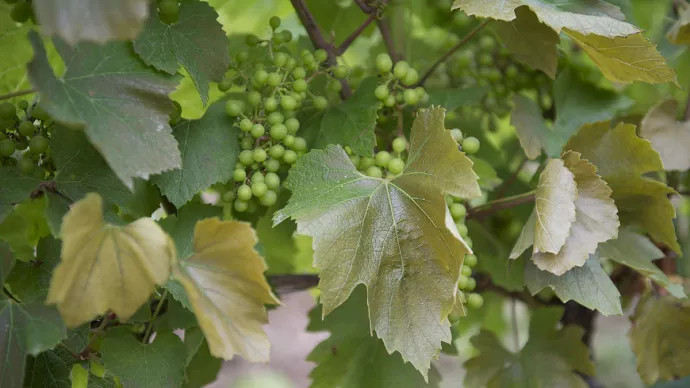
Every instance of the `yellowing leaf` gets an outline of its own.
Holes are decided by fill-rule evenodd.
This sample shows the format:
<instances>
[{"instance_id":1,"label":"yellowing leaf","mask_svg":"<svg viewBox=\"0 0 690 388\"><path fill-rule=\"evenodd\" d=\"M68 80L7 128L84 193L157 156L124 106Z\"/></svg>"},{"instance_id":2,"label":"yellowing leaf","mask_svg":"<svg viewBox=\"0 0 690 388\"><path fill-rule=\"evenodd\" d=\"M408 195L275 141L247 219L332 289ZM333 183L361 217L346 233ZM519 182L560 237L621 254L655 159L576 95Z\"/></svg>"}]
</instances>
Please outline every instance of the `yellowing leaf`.
<instances>
[{"instance_id":1,"label":"yellowing leaf","mask_svg":"<svg viewBox=\"0 0 690 388\"><path fill-rule=\"evenodd\" d=\"M628 83L635 81L642 81L653 84L672 82L677 84L677 77L672 67L668 66L664 57L656 50L656 46L640 33L619 37L609 37L594 35L587 35L567 29L565 31L591 58L595 62L606 77L613 82Z\"/></svg>"},{"instance_id":2,"label":"yellowing leaf","mask_svg":"<svg viewBox=\"0 0 690 388\"><path fill-rule=\"evenodd\" d=\"M558 253L564 245L569 234L570 228L576 217L575 203L578 193L574 174L565 166L563 161L559 159L551 159L540 176L536 192L535 214L536 218L534 238L534 253L542 252L549 253Z\"/></svg>"},{"instance_id":3,"label":"yellowing leaf","mask_svg":"<svg viewBox=\"0 0 690 388\"><path fill-rule=\"evenodd\" d=\"M677 121L678 104L676 100L667 100L660 103L650 110L642 121L640 128L640 136L647 139L651 142L654 149L659 153L666 170L685 170L690 169L690 121Z\"/></svg>"},{"instance_id":4,"label":"yellowing leaf","mask_svg":"<svg viewBox=\"0 0 690 388\"><path fill-rule=\"evenodd\" d=\"M462 259L469 250L458 235L454 235L446 224L449 219L443 193L462 197L475 196L480 193L471 161L457 149L444 125L445 111L440 108L432 108L419 113L412 127L409 159L405 171L391 180L368 177L358 172L342 148L335 146L313 151L301 158L289 174L286 185L293 193L288 205L274 217L276 223L290 216L297 221L298 233L312 236L315 266L319 268L324 316L346 301L358 284L366 285L371 327L383 341L388 352L399 351L405 360L410 362L426 376L431 359L438 356L442 341L449 342L451 335L447 316L459 302L457 289Z\"/></svg>"},{"instance_id":5,"label":"yellowing leaf","mask_svg":"<svg viewBox=\"0 0 690 388\"><path fill-rule=\"evenodd\" d=\"M235 354L239 354L249 361L268 361L270 344L261 326L267 322L267 315L264 305L279 303L273 294L263 274L266 269L265 263L253 248L256 242L256 236L250 225L239 222L223 222L215 218L198 221L194 231L194 252L190 257L180 261L172 274L184 287L200 326L207 340L212 355L226 359L232 359Z\"/></svg>"},{"instance_id":6,"label":"yellowing leaf","mask_svg":"<svg viewBox=\"0 0 690 388\"><path fill-rule=\"evenodd\" d=\"M63 243L60 263L54 271L46 303L56 304L66 324L71 327L75 327L111 310L123 320L128 320L149 297L155 286L164 284L169 277L170 267L175 257L175 246L167 234L150 218L143 218L125 226L118 226L104 222L101 196L91 193L75 204L64 218L61 229Z\"/></svg>"}]
</instances>

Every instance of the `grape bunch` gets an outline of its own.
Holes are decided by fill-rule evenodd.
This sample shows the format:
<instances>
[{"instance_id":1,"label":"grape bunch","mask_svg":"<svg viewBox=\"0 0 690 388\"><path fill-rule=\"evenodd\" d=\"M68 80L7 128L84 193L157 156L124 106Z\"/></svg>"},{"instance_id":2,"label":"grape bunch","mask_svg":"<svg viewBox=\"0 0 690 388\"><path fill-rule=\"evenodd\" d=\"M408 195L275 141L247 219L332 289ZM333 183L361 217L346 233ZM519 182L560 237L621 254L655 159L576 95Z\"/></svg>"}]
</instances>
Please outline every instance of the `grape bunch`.
<instances>
[{"instance_id":1,"label":"grape bunch","mask_svg":"<svg viewBox=\"0 0 690 388\"><path fill-rule=\"evenodd\" d=\"M415 106L421 102L425 102L429 99L424 88L420 86L415 87L419 79L419 75L416 69L412 68L406 61L399 61L394 64L391 58L388 54L383 53L376 56L376 67L380 75L379 80L380 84L374 91L375 96L383 105L383 109L379 114L379 119L386 118L391 115L400 114L399 110L406 106Z\"/></svg>"},{"instance_id":2,"label":"grape bunch","mask_svg":"<svg viewBox=\"0 0 690 388\"><path fill-rule=\"evenodd\" d=\"M467 298L467 304L472 308L478 308L482 306L483 302L482 296L476 293L472 293L476 286L476 281L472 276L472 268L476 266L477 262L477 257L473 254L465 255L461 270L461 274L459 278L458 287L461 291L468 293ZM467 213L467 209L461 199L448 195L446 201L451 215L456 224L457 231L466 243L468 247L472 248L473 243L468 234L468 229L465 224L465 220Z\"/></svg>"},{"instance_id":3,"label":"grape bunch","mask_svg":"<svg viewBox=\"0 0 690 388\"><path fill-rule=\"evenodd\" d=\"M15 105L9 102L0 103L0 154L0 164L7 166L16 166L20 173L42 180L53 174L55 169L51 157L51 152L49 141L52 122L46 112L37 105L32 105L23 100ZM22 113L18 116L17 108Z\"/></svg>"},{"instance_id":4,"label":"grape bunch","mask_svg":"<svg viewBox=\"0 0 690 388\"><path fill-rule=\"evenodd\" d=\"M340 91L340 80L348 76L349 68L343 65L331 64L325 50L303 51L297 57L281 46L292 40L292 34L288 30L278 31L282 20L274 16L269 21L271 28L271 38L262 39L254 35L247 36L245 43L250 49L261 50L264 55L250 55L248 51L241 51L236 55L229 71L218 86L222 92L232 92L240 89L242 93L233 93L225 105L226 114L235 119L236 126L240 129L239 141L241 149L231 182L226 184L220 199L227 204L231 204L236 212L253 212L261 205L268 207L275 203L281 188L281 181L287 171L308 149L307 140L297 135L300 128L299 114L306 109L325 110L328 106L328 99L312 91L311 83L317 76L327 77L328 89L334 92Z\"/></svg>"},{"instance_id":5,"label":"grape bunch","mask_svg":"<svg viewBox=\"0 0 690 388\"><path fill-rule=\"evenodd\" d=\"M381 150L375 153L374 157L362 156L353 153L350 147L345 147L345 149L355 167L362 173L368 176L376 178L385 178L390 179L399 174L404 170L406 164L404 160L408 145L407 140L402 136L394 139L391 144L392 153L385 150Z\"/></svg>"},{"instance_id":6,"label":"grape bunch","mask_svg":"<svg viewBox=\"0 0 690 388\"><path fill-rule=\"evenodd\" d=\"M10 12L10 16L12 20L18 23L25 23L29 20L35 20L32 5L30 0L5 0L6 3L12 5Z\"/></svg>"}]
</instances>

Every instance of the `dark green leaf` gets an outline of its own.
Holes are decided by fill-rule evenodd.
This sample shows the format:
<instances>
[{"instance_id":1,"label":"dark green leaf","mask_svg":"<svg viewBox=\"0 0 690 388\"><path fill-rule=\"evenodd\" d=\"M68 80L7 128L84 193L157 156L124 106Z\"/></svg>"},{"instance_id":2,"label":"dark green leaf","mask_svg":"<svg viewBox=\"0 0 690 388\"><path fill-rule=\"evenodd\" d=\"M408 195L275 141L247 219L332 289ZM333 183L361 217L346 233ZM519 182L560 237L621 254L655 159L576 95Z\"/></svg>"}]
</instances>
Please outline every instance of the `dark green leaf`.
<instances>
[{"instance_id":1,"label":"dark green leaf","mask_svg":"<svg viewBox=\"0 0 690 388\"><path fill-rule=\"evenodd\" d=\"M3 182L0 186L0 224L10 213L15 205L28 198L32 191L38 186L41 181L32 177L21 174L12 167L0 166L0 182Z\"/></svg>"},{"instance_id":2,"label":"dark green leaf","mask_svg":"<svg viewBox=\"0 0 690 388\"><path fill-rule=\"evenodd\" d=\"M44 214L46 203L43 197L35 199L28 199L16 206L6 219L0 225L0 240L4 240L9 243L17 258L22 261L30 261L34 259L34 250L40 238L51 233L45 219Z\"/></svg>"},{"instance_id":3,"label":"dark green leaf","mask_svg":"<svg viewBox=\"0 0 690 388\"><path fill-rule=\"evenodd\" d=\"M222 360L214 357L210 353L209 346L200 330L194 329L185 331L185 345L187 345L188 362L186 369L186 381L184 385L185 388L201 388L215 381L222 365ZM192 340L194 343L188 342L188 339Z\"/></svg>"},{"instance_id":4,"label":"dark green leaf","mask_svg":"<svg viewBox=\"0 0 690 388\"><path fill-rule=\"evenodd\" d=\"M155 321L155 327L157 331L172 331L178 329L188 329L197 325L196 319L193 313L181 304L177 299L168 297L167 302L167 306L165 312L159 315Z\"/></svg>"},{"instance_id":5,"label":"dark green leaf","mask_svg":"<svg viewBox=\"0 0 690 388\"><path fill-rule=\"evenodd\" d=\"M60 255L61 245L60 241L49 236L40 240L37 249L37 255L35 260L30 262L17 262L13 270L10 275L6 280L14 295L23 302L44 302L48 293L53 270L60 261Z\"/></svg>"},{"instance_id":6,"label":"dark green leaf","mask_svg":"<svg viewBox=\"0 0 690 388\"><path fill-rule=\"evenodd\" d=\"M23 388L72 388L71 370L73 365L79 361L65 349L61 347L57 347L53 350L49 350L32 357L28 357L26 364L26 369Z\"/></svg>"},{"instance_id":7,"label":"dark green leaf","mask_svg":"<svg viewBox=\"0 0 690 388\"><path fill-rule=\"evenodd\" d=\"M440 90L429 92L429 106L440 106L450 111L452 111L462 106L475 106L480 104L483 97L487 94L488 90L487 88L475 87L470 88Z\"/></svg>"}]
</instances>

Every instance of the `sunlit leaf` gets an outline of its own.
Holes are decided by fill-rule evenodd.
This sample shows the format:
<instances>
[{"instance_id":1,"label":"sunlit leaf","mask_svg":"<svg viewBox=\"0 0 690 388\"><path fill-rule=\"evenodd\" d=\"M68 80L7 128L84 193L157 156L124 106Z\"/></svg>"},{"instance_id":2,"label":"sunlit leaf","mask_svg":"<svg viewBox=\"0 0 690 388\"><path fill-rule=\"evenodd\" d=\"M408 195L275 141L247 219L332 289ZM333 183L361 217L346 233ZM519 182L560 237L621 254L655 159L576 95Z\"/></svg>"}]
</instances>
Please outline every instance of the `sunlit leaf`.
<instances>
[{"instance_id":1,"label":"sunlit leaf","mask_svg":"<svg viewBox=\"0 0 690 388\"><path fill-rule=\"evenodd\" d=\"M644 118L640 127L640 136L647 139L651 142L653 147L659 154L666 170L685 170L690 169L690 122L677 120L678 104L677 100L667 100L662 102L650 110Z\"/></svg>"},{"instance_id":2,"label":"sunlit leaf","mask_svg":"<svg viewBox=\"0 0 690 388\"><path fill-rule=\"evenodd\" d=\"M564 161L559 159L551 159L541 175L535 196L535 216L534 253L557 253L561 250L570 234L571 226L576 219L576 212L575 201L578 197L578 190L574 174L564 165Z\"/></svg>"}]
</instances>

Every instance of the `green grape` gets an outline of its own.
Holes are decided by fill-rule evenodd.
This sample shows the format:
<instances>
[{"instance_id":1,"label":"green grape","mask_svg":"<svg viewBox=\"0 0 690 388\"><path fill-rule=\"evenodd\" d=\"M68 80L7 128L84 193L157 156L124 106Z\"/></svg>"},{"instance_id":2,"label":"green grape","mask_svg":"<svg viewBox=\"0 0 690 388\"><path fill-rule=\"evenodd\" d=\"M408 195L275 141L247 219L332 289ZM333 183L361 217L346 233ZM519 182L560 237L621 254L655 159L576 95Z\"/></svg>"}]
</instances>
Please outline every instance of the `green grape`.
<instances>
[{"instance_id":1,"label":"green grape","mask_svg":"<svg viewBox=\"0 0 690 388\"><path fill-rule=\"evenodd\" d=\"M470 308L477 309L481 308L484 302L482 296L476 293L472 293L468 296L467 301L468 305Z\"/></svg>"},{"instance_id":2,"label":"green grape","mask_svg":"<svg viewBox=\"0 0 690 388\"><path fill-rule=\"evenodd\" d=\"M293 82L293 90L300 93L305 92L308 88L308 83L303 79L298 79Z\"/></svg>"},{"instance_id":3,"label":"green grape","mask_svg":"<svg viewBox=\"0 0 690 388\"><path fill-rule=\"evenodd\" d=\"M269 189L273 190L277 189L280 185L280 179L278 175L272 172L270 172L266 174L264 182Z\"/></svg>"},{"instance_id":4,"label":"green grape","mask_svg":"<svg viewBox=\"0 0 690 388\"><path fill-rule=\"evenodd\" d=\"M476 287L476 279L471 277L468 280L468 284L465 290L469 292L473 291Z\"/></svg>"},{"instance_id":5,"label":"green grape","mask_svg":"<svg viewBox=\"0 0 690 388\"><path fill-rule=\"evenodd\" d=\"M286 64L288 56L286 53L280 52L276 52L274 55L272 63L277 67L282 67Z\"/></svg>"},{"instance_id":6,"label":"green grape","mask_svg":"<svg viewBox=\"0 0 690 388\"><path fill-rule=\"evenodd\" d=\"M504 71L505 77L508 79L514 79L518 76L519 72L519 71L518 67L512 64L506 67Z\"/></svg>"},{"instance_id":7,"label":"green grape","mask_svg":"<svg viewBox=\"0 0 690 388\"><path fill-rule=\"evenodd\" d=\"M391 94L387 96L383 102L384 106L388 107L392 107L395 106L396 102L396 99L394 95Z\"/></svg>"},{"instance_id":8,"label":"green grape","mask_svg":"<svg viewBox=\"0 0 690 388\"><path fill-rule=\"evenodd\" d=\"M478 64L485 67L493 67L494 65L494 59L492 55L484 53L479 56L478 60Z\"/></svg>"},{"instance_id":9,"label":"green grape","mask_svg":"<svg viewBox=\"0 0 690 388\"><path fill-rule=\"evenodd\" d=\"M241 163L246 166L250 166L254 162L253 155L251 150L244 150L242 151L241 151L238 157L238 158L240 162Z\"/></svg>"},{"instance_id":10,"label":"green grape","mask_svg":"<svg viewBox=\"0 0 690 388\"><path fill-rule=\"evenodd\" d=\"M278 144L274 144L269 150L269 154L272 159L278 159L282 158L285 152L285 148L282 145Z\"/></svg>"},{"instance_id":11,"label":"green grape","mask_svg":"<svg viewBox=\"0 0 690 388\"><path fill-rule=\"evenodd\" d=\"M308 65L314 63L314 58L313 54L306 50L302 52L302 60L305 65Z\"/></svg>"},{"instance_id":12,"label":"green grape","mask_svg":"<svg viewBox=\"0 0 690 388\"><path fill-rule=\"evenodd\" d=\"M271 125L283 124L284 120L284 116L282 113L278 112L273 112L268 115L267 119L267 123Z\"/></svg>"},{"instance_id":13,"label":"green grape","mask_svg":"<svg viewBox=\"0 0 690 388\"><path fill-rule=\"evenodd\" d=\"M32 122L26 121L24 121L19 124L18 128L18 132L23 136L32 136L35 132L36 129Z\"/></svg>"},{"instance_id":14,"label":"green grape","mask_svg":"<svg viewBox=\"0 0 690 388\"><path fill-rule=\"evenodd\" d=\"M334 92L340 92L342 89L342 83L336 80L331 80L327 85L328 90L330 90Z\"/></svg>"},{"instance_id":15,"label":"green grape","mask_svg":"<svg viewBox=\"0 0 690 388\"><path fill-rule=\"evenodd\" d=\"M410 68L407 73L405 77L402 80L403 85L408 86L410 86L414 84L419 80L419 76L418 72L414 69Z\"/></svg>"},{"instance_id":16,"label":"green grape","mask_svg":"<svg viewBox=\"0 0 690 388\"><path fill-rule=\"evenodd\" d=\"M235 169L233 172L233 180L236 182L242 182L246 180L246 171L243 169Z\"/></svg>"},{"instance_id":17,"label":"green grape","mask_svg":"<svg viewBox=\"0 0 690 388\"><path fill-rule=\"evenodd\" d=\"M269 172L277 172L279 171L281 166L280 161L275 159L271 159L266 162L265 163L266 170Z\"/></svg>"},{"instance_id":18,"label":"green grape","mask_svg":"<svg viewBox=\"0 0 690 388\"><path fill-rule=\"evenodd\" d=\"M346 66L342 65L338 65L333 69L333 73L334 77L339 79L343 79L347 77L349 73L349 68Z\"/></svg>"},{"instance_id":19,"label":"green grape","mask_svg":"<svg viewBox=\"0 0 690 388\"><path fill-rule=\"evenodd\" d=\"M361 157L360 162L360 167L359 165L360 170L366 171L369 167L371 167L375 165L375 161L373 158L367 157Z\"/></svg>"},{"instance_id":20,"label":"green grape","mask_svg":"<svg viewBox=\"0 0 690 388\"><path fill-rule=\"evenodd\" d=\"M326 98L322 96L317 96L313 99L314 107L320 110L325 110L328 106L328 102Z\"/></svg>"},{"instance_id":21,"label":"green grape","mask_svg":"<svg viewBox=\"0 0 690 388\"><path fill-rule=\"evenodd\" d=\"M290 118L285 121L285 125L289 133L294 135L299 129L300 127L300 121L295 118Z\"/></svg>"},{"instance_id":22,"label":"green grape","mask_svg":"<svg viewBox=\"0 0 690 388\"><path fill-rule=\"evenodd\" d=\"M486 35L480 38L479 42L479 46L482 51L488 52L492 52L496 47L496 41L492 36Z\"/></svg>"},{"instance_id":23,"label":"green grape","mask_svg":"<svg viewBox=\"0 0 690 388\"><path fill-rule=\"evenodd\" d=\"M386 168L391 160L392 158L391 154L389 152L385 151L379 151L375 156L375 164L380 167L382 168Z\"/></svg>"},{"instance_id":24,"label":"green grape","mask_svg":"<svg viewBox=\"0 0 690 388\"><path fill-rule=\"evenodd\" d=\"M457 222L456 227L460 236L465 237L468 235L468 229L466 225L462 223L458 223Z\"/></svg>"},{"instance_id":25,"label":"green grape","mask_svg":"<svg viewBox=\"0 0 690 388\"><path fill-rule=\"evenodd\" d=\"M354 155L350 156L351 163L352 162L356 169L359 169L360 160L360 156L358 155Z\"/></svg>"},{"instance_id":26,"label":"green grape","mask_svg":"<svg viewBox=\"0 0 690 388\"><path fill-rule=\"evenodd\" d=\"M391 173L395 175L399 174L400 173L404 170L405 166L405 164L403 160L399 158L393 158L388 164L388 168Z\"/></svg>"},{"instance_id":27,"label":"green grape","mask_svg":"<svg viewBox=\"0 0 690 388\"><path fill-rule=\"evenodd\" d=\"M241 139L241 143L240 143L242 151L243 150L250 150L254 148L255 141L254 140L251 136L248 136Z\"/></svg>"},{"instance_id":28,"label":"green grape","mask_svg":"<svg viewBox=\"0 0 690 388\"><path fill-rule=\"evenodd\" d=\"M257 163L264 162L267 158L267 153L264 149L258 148L253 150L253 158Z\"/></svg>"},{"instance_id":29,"label":"green grape","mask_svg":"<svg viewBox=\"0 0 690 388\"><path fill-rule=\"evenodd\" d=\"M473 243L472 239L468 236L464 236L463 239L468 247L472 249Z\"/></svg>"},{"instance_id":30,"label":"green grape","mask_svg":"<svg viewBox=\"0 0 690 388\"><path fill-rule=\"evenodd\" d=\"M378 178L382 178L383 174L383 172L381 169L381 168L374 166L370 167L366 170L366 175L372 177Z\"/></svg>"},{"instance_id":31,"label":"green grape","mask_svg":"<svg viewBox=\"0 0 690 388\"><path fill-rule=\"evenodd\" d=\"M291 96L283 96L280 101L281 106L284 110L288 111L292 111L296 108L297 104L297 101Z\"/></svg>"},{"instance_id":32,"label":"green grape","mask_svg":"<svg viewBox=\"0 0 690 388\"><path fill-rule=\"evenodd\" d=\"M463 50L457 55L456 62L458 66L459 67L464 69L470 67L474 61L474 53L470 50Z\"/></svg>"},{"instance_id":33,"label":"green grape","mask_svg":"<svg viewBox=\"0 0 690 388\"><path fill-rule=\"evenodd\" d=\"M377 70L381 73L385 73L389 72L392 68L393 67L393 63L391 57L387 54L383 53L376 56L376 66Z\"/></svg>"},{"instance_id":34,"label":"green grape","mask_svg":"<svg viewBox=\"0 0 690 388\"><path fill-rule=\"evenodd\" d=\"M24 23L28 21L32 14L32 10L31 5L28 1L21 1L15 4L12 8L10 12L10 17L11 15L12 20L18 23Z\"/></svg>"},{"instance_id":35,"label":"green grape","mask_svg":"<svg viewBox=\"0 0 690 388\"><path fill-rule=\"evenodd\" d=\"M318 62L323 62L327 59L327 55L326 51L322 49L319 49L314 52L314 59Z\"/></svg>"},{"instance_id":36,"label":"green grape","mask_svg":"<svg viewBox=\"0 0 690 388\"><path fill-rule=\"evenodd\" d=\"M257 91L252 91L248 93L247 98L248 101L250 105L255 106L259 106L261 102L261 97L262 99L261 93Z\"/></svg>"},{"instance_id":37,"label":"green grape","mask_svg":"<svg viewBox=\"0 0 690 388\"><path fill-rule=\"evenodd\" d=\"M22 110L26 111L28 109L29 105L28 101L24 100L20 100L17 104L17 107Z\"/></svg>"},{"instance_id":38,"label":"green grape","mask_svg":"<svg viewBox=\"0 0 690 388\"><path fill-rule=\"evenodd\" d=\"M304 79L306 76L306 72L304 68L302 67L296 67L292 72L292 76L296 79Z\"/></svg>"},{"instance_id":39,"label":"green grape","mask_svg":"<svg viewBox=\"0 0 690 388\"><path fill-rule=\"evenodd\" d=\"M265 129L263 125L257 123L253 125L250 131L251 136L255 138L259 138L264 135L265 131Z\"/></svg>"},{"instance_id":40,"label":"green grape","mask_svg":"<svg viewBox=\"0 0 690 388\"><path fill-rule=\"evenodd\" d=\"M459 203L453 203L450 207L450 212L453 219L457 221L463 219L467 214L467 210L465 206L463 204Z\"/></svg>"},{"instance_id":41,"label":"green grape","mask_svg":"<svg viewBox=\"0 0 690 388\"><path fill-rule=\"evenodd\" d=\"M471 267L464 265L462 266L461 267L461 274L467 277L471 277L472 273Z\"/></svg>"},{"instance_id":42,"label":"green grape","mask_svg":"<svg viewBox=\"0 0 690 388\"><path fill-rule=\"evenodd\" d=\"M232 117L236 117L241 115L243 109L243 105L241 101L233 100L228 100L225 105L225 110L228 115Z\"/></svg>"},{"instance_id":43,"label":"green grape","mask_svg":"<svg viewBox=\"0 0 690 388\"><path fill-rule=\"evenodd\" d=\"M476 266L478 261L476 256L473 254L469 254L471 255L466 255L464 259L464 265L468 267L472 268Z\"/></svg>"},{"instance_id":44,"label":"green grape","mask_svg":"<svg viewBox=\"0 0 690 388\"><path fill-rule=\"evenodd\" d=\"M252 77L252 81L258 85L258 86L262 86L266 84L268 80L269 75L267 71L262 69L258 69L260 70L256 70Z\"/></svg>"},{"instance_id":45,"label":"green grape","mask_svg":"<svg viewBox=\"0 0 690 388\"><path fill-rule=\"evenodd\" d=\"M158 5L159 11L159 17L161 21L165 24L172 24L177 22L179 18L179 3L175 0L161 0Z\"/></svg>"},{"instance_id":46,"label":"green grape","mask_svg":"<svg viewBox=\"0 0 690 388\"><path fill-rule=\"evenodd\" d=\"M456 142L460 144L463 140L463 135L460 129L456 128L450 130L450 132L452 137Z\"/></svg>"},{"instance_id":47,"label":"green grape","mask_svg":"<svg viewBox=\"0 0 690 388\"><path fill-rule=\"evenodd\" d=\"M265 178L262 172L258 171L257 171L253 173L250 180L252 183L252 184L260 182L263 182Z\"/></svg>"},{"instance_id":48,"label":"green grape","mask_svg":"<svg viewBox=\"0 0 690 388\"><path fill-rule=\"evenodd\" d=\"M283 144L288 147L292 147L294 144L295 140L295 136L291 135L287 135L283 140Z\"/></svg>"},{"instance_id":49,"label":"green grape","mask_svg":"<svg viewBox=\"0 0 690 388\"><path fill-rule=\"evenodd\" d=\"M297 154L295 151L291 150L286 150L284 155L283 157L283 161L288 164L294 164L297 160Z\"/></svg>"},{"instance_id":50,"label":"green grape","mask_svg":"<svg viewBox=\"0 0 690 388\"><path fill-rule=\"evenodd\" d=\"M49 147L49 142L44 136L40 135L36 135L30 140L29 147L32 153L37 154L41 154L47 151Z\"/></svg>"},{"instance_id":51,"label":"green grape","mask_svg":"<svg viewBox=\"0 0 690 388\"><path fill-rule=\"evenodd\" d=\"M248 201L252 196L252 192L251 187L245 184L243 184L238 188L237 193L237 198L243 201Z\"/></svg>"},{"instance_id":52,"label":"green grape","mask_svg":"<svg viewBox=\"0 0 690 388\"><path fill-rule=\"evenodd\" d=\"M294 151L303 152L307 150L307 143L305 139L301 137L295 137L294 143L292 147Z\"/></svg>"},{"instance_id":53,"label":"green grape","mask_svg":"<svg viewBox=\"0 0 690 388\"><path fill-rule=\"evenodd\" d=\"M227 92L233 85L233 81L232 79L224 78L218 83L218 89L222 92Z\"/></svg>"},{"instance_id":54,"label":"green grape","mask_svg":"<svg viewBox=\"0 0 690 388\"><path fill-rule=\"evenodd\" d=\"M236 61L240 64L244 63L248 61L250 57L250 54L246 51L242 51L238 53L236 57Z\"/></svg>"},{"instance_id":55,"label":"green grape","mask_svg":"<svg viewBox=\"0 0 690 388\"><path fill-rule=\"evenodd\" d=\"M414 89L406 89L404 92L404 100L406 104L411 105L416 105L419 101L418 95Z\"/></svg>"},{"instance_id":56,"label":"green grape","mask_svg":"<svg viewBox=\"0 0 690 388\"><path fill-rule=\"evenodd\" d=\"M25 175L29 175L34 172L34 170L36 166L35 162L29 158L21 158L18 162L17 166L20 172Z\"/></svg>"},{"instance_id":57,"label":"green grape","mask_svg":"<svg viewBox=\"0 0 690 388\"><path fill-rule=\"evenodd\" d=\"M22 151L27 149L28 147L28 140L27 142L26 138L20 138L15 141L15 146L17 150Z\"/></svg>"},{"instance_id":58,"label":"green grape","mask_svg":"<svg viewBox=\"0 0 690 388\"><path fill-rule=\"evenodd\" d=\"M287 43L291 41L293 37L292 32L288 30L284 30L280 32L280 33L283 42Z\"/></svg>"},{"instance_id":59,"label":"green grape","mask_svg":"<svg viewBox=\"0 0 690 388\"><path fill-rule=\"evenodd\" d=\"M394 152L399 153L406 151L407 147L407 140L403 137L398 137L393 140L392 144L392 148Z\"/></svg>"},{"instance_id":60,"label":"green grape","mask_svg":"<svg viewBox=\"0 0 690 388\"><path fill-rule=\"evenodd\" d=\"M466 137L462 142L462 147L463 151L470 155L475 154L479 151L480 146L480 142L477 138L473 137Z\"/></svg>"},{"instance_id":61,"label":"green grape","mask_svg":"<svg viewBox=\"0 0 690 388\"><path fill-rule=\"evenodd\" d=\"M273 97L267 97L263 102L264 110L268 112L272 112L276 110L278 105L277 100Z\"/></svg>"},{"instance_id":62,"label":"green grape","mask_svg":"<svg viewBox=\"0 0 690 388\"><path fill-rule=\"evenodd\" d=\"M458 285L458 289L462 290L466 289L469 283L469 278L463 275L460 275L459 278Z\"/></svg>"},{"instance_id":63,"label":"green grape","mask_svg":"<svg viewBox=\"0 0 690 388\"><path fill-rule=\"evenodd\" d=\"M33 108L31 112L32 117L33 117L40 120L46 121L50 119L50 115L41 107L43 106L36 104Z\"/></svg>"},{"instance_id":64,"label":"green grape","mask_svg":"<svg viewBox=\"0 0 690 388\"><path fill-rule=\"evenodd\" d=\"M282 34L278 33L274 33L271 38L273 42L276 46L281 44L284 43L283 36Z\"/></svg>"},{"instance_id":65,"label":"green grape","mask_svg":"<svg viewBox=\"0 0 690 388\"><path fill-rule=\"evenodd\" d=\"M222 202L229 203L230 203L235 200L236 196L234 192L232 191L225 191L221 196L221 198Z\"/></svg>"},{"instance_id":66,"label":"green grape","mask_svg":"<svg viewBox=\"0 0 690 388\"><path fill-rule=\"evenodd\" d=\"M244 212L248 210L249 206L248 202L246 200L242 200L239 199L235 200L233 207L237 212Z\"/></svg>"},{"instance_id":67,"label":"green grape","mask_svg":"<svg viewBox=\"0 0 690 388\"><path fill-rule=\"evenodd\" d=\"M251 131L253 125L252 121L246 118L245 118L241 120L239 126L242 131L247 132Z\"/></svg>"},{"instance_id":68,"label":"green grape","mask_svg":"<svg viewBox=\"0 0 690 388\"><path fill-rule=\"evenodd\" d=\"M289 71L291 71L296 67L297 63L296 59L290 56L288 56L287 60L284 66L285 69Z\"/></svg>"},{"instance_id":69,"label":"green grape","mask_svg":"<svg viewBox=\"0 0 690 388\"><path fill-rule=\"evenodd\" d=\"M426 91L423 87L419 86L421 87L417 87L414 89L417 94L419 100L422 101L426 101L424 100L428 98Z\"/></svg>"},{"instance_id":70,"label":"green grape","mask_svg":"<svg viewBox=\"0 0 690 388\"><path fill-rule=\"evenodd\" d=\"M393 71L394 76L400 80L404 79L406 76L410 68L409 64L405 61L398 61L395 65Z\"/></svg>"},{"instance_id":71,"label":"green grape","mask_svg":"<svg viewBox=\"0 0 690 388\"><path fill-rule=\"evenodd\" d=\"M389 96L390 92L387 84L383 84L385 85L380 85L376 88L374 93L376 98L379 100L383 101L384 100Z\"/></svg>"},{"instance_id":72,"label":"green grape","mask_svg":"<svg viewBox=\"0 0 690 388\"><path fill-rule=\"evenodd\" d=\"M273 126L272 126L270 130L270 137L276 140L280 140L284 139L287 135L288 131L287 127L283 124L277 124Z\"/></svg>"},{"instance_id":73,"label":"green grape","mask_svg":"<svg viewBox=\"0 0 690 388\"><path fill-rule=\"evenodd\" d=\"M275 204L277 200L277 194L275 191L269 190L260 198L260 203L265 206L267 207L271 206Z\"/></svg>"},{"instance_id":74,"label":"green grape","mask_svg":"<svg viewBox=\"0 0 690 388\"><path fill-rule=\"evenodd\" d=\"M267 84L272 87L276 87L280 85L282 81L282 76L278 73L276 72L268 73Z\"/></svg>"},{"instance_id":75,"label":"green grape","mask_svg":"<svg viewBox=\"0 0 690 388\"><path fill-rule=\"evenodd\" d=\"M267 185L263 182L255 182L257 183L253 183L251 189L252 193L255 197L260 198L264 196L268 190L268 189Z\"/></svg>"},{"instance_id":76,"label":"green grape","mask_svg":"<svg viewBox=\"0 0 690 388\"><path fill-rule=\"evenodd\" d=\"M16 147L15 148L15 144L12 140L8 139L3 139L5 140L0 140L0 156L4 157L8 157L12 155L15 151Z\"/></svg>"},{"instance_id":77,"label":"green grape","mask_svg":"<svg viewBox=\"0 0 690 388\"><path fill-rule=\"evenodd\" d=\"M261 41L256 35L250 34L245 37L245 42L247 46L253 47L259 44Z\"/></svg>"}]
</instances>

